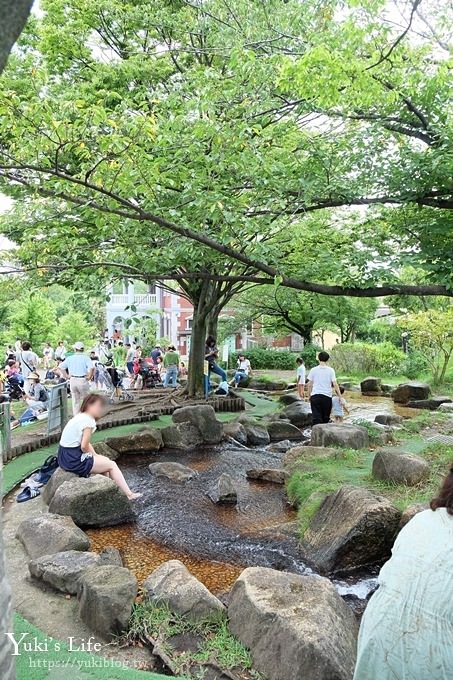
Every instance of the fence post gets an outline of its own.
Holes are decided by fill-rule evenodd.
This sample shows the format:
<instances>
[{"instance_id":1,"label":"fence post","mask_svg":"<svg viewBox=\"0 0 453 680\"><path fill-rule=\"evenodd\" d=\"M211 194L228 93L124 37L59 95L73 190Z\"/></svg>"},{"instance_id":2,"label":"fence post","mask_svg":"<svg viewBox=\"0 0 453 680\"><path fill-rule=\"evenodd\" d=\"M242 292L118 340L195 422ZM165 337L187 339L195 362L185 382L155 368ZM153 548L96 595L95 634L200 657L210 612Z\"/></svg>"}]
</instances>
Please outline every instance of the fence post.
<instances>
[{"instance_id":1,"label":"fence post","mask_svg":"<svg viewBox=\"0 0 453 680\"><path fill-rule=\"evenodd\" d=\"M60 428L61 432L62 432L68 420L68 397L66 383L65 385L65 389L60 391L60 424L61 422Z\"/></svg>"},{"instance_id":2,"label":"fence post","mask_svg":"<svg viewBox=\"0 0 453 680\"><path fill-rule=\"evenodd\" d=\"M2 462L5 463L11 458L11 430L10 415L11 411L9 402L5 402L0 405L0 457Z\"/></svg>"}]
</instances>

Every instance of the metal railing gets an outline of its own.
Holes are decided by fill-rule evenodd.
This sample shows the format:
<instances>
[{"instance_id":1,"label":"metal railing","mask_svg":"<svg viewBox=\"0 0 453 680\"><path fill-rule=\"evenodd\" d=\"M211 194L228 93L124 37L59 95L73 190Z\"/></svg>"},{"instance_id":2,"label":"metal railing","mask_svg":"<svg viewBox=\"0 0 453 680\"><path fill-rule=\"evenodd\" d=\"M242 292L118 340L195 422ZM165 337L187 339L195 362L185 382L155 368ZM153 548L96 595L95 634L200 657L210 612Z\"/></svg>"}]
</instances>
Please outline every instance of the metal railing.
<instances>
[{"instance_id":1,"label":"metal railing","mask_svg":"<svg viewBox=\"0 0 453 680\"><path fill-rule=\"evenodd\" d=\"M151 293L147 294L136 294L130 298L127 294L114 294L110 296L110 304L115 305L119 305L126 306L130 304L133 304L137 306L143 306L147 307L151 305L155 305L157 302L157 298L156 294Z\"/></svg>"}]
</instances>

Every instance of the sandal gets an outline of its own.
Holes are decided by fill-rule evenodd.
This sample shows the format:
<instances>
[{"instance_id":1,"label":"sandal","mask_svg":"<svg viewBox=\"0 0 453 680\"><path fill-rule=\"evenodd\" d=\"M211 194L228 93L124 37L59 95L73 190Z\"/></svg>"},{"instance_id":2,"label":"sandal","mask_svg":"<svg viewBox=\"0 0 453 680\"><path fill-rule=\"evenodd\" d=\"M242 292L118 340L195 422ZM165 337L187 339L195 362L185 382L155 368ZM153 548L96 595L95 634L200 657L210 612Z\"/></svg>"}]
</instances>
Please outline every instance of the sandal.
<instances>
[{"instance_id":1,"label":"sandal","mask_svg":"<svg viewBox=\"0 0 453 680\"><path fill-rule=\"evenodd\" d=\"M37 488L28 486L24 488L24 490L16 496L16 501L19 503L27 501L32 499L40 495L40 490Z\"/></svg>"}]
</instances>

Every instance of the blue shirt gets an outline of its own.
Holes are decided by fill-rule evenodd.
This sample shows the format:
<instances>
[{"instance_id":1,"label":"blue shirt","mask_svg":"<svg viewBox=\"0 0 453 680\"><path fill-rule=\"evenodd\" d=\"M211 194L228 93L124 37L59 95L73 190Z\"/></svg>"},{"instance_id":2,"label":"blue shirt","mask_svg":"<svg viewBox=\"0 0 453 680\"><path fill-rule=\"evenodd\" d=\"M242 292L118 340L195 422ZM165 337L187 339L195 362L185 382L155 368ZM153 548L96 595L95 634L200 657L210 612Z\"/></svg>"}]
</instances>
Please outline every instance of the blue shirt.
<instances>
[{"instance_id":1,"label":"blue shirt","mask_svg":"<svg viewBox=\"0 0 453 680\"><path fill-rule=\"evenodd\" d=\"M78 352L73 355L69 356L60 364L59 368L63 369L67 371L71 377L85 377L90 371L92 367L92 363L89 357L83 353Z\"/></svg>"}]
</instances>

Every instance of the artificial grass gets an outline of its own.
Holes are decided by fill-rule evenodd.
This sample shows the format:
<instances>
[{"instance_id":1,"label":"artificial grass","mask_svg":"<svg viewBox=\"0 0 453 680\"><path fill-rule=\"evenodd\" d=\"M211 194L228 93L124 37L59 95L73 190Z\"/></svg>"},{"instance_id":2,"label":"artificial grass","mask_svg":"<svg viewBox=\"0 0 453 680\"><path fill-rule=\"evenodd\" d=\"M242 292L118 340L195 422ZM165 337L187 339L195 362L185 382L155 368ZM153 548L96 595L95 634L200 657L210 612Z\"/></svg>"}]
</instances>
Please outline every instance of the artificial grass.
<instances>
[{"instance_id":1,"label":"artificial grass","mask_svg":"<svg viewBox=\"0 0 453 680\"><path fill-rule=\"evenodd\" d=\"M70 680L163 680L168 677L144 671L126 668L121 661L98 656L83 652L70 650L68 643L49 638L40 630L16 613L14 617L14 627L15 639L19 640L24 633L23 644L28 643L46 645L48 651L34 652L23 651L20 655L15 657L17 680L58 680L62 678Z\"/></svg>"}]
</instances>

